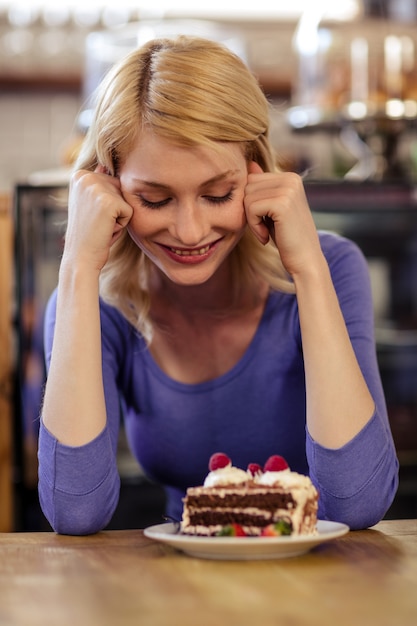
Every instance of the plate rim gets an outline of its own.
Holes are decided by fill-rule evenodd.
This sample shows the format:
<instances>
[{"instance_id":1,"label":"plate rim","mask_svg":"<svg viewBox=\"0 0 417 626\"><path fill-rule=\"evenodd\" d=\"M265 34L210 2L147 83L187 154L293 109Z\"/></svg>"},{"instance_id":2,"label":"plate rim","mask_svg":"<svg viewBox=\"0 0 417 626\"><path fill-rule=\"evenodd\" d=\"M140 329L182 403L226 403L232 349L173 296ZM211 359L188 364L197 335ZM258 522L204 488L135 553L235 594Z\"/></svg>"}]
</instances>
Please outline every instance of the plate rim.
<instances>
[{"instance_id":1,"label":"plate rim","mask_svg":"<svg viewBox=\"0 0 417 626\"><path fill-rule=\"evenodd\" d=\"M187 545L191 548L210 545L214 548L221 546L230 547L238 545L242 547L253 546L251 547L268 545L275 547L294 544L302 546L314 546L323 542L342 537L350 531L349 525L340 522L336 522L329 520L317 520L317 534L305 535L295 535L271 537L225 537L193 536L181 534L173 531L179 524L175 522L165 522L149 526L143 530L145 537L155 540L168 543L186 551Z\"/></svg>"}]
</instances>

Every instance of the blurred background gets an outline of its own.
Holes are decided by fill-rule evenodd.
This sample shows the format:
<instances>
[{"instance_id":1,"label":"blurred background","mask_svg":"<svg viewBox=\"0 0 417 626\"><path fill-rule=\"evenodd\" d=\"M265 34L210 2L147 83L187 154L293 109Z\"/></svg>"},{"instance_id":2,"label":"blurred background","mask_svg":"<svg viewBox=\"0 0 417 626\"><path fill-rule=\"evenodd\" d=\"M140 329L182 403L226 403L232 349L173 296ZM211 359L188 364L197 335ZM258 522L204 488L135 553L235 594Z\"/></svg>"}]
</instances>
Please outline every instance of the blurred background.
<instances>
[{"instance_id":1,"label":"blurred background","mask_svg":"<svg viewBox=\"0 0 417 626\"><path fill-rule=\"evenodd\" d=\"M42 326L45 303L56 283L65 219L68 177L89 122L93 92L108 68L123 55L150 38L181 33L203 35L223 42L243 58L259 80L271 104L272 139L283 167L303 174L310 204L318 227L337 231L358 242L368 259L374 298L377 350L391 424L401 464L399 493L387 517L417 517L417 36L417 0L291 0L228 3L219 1L142 1L65 0L0 0L0 515L0 530L48 530L37 501L37 433L45 374L42 349ZM123 486L120 504L110 527L140 527L160 521L164 502L163 491L148 481L130 455L121 431L119 460Z\"/></svg>"}]
</instances>

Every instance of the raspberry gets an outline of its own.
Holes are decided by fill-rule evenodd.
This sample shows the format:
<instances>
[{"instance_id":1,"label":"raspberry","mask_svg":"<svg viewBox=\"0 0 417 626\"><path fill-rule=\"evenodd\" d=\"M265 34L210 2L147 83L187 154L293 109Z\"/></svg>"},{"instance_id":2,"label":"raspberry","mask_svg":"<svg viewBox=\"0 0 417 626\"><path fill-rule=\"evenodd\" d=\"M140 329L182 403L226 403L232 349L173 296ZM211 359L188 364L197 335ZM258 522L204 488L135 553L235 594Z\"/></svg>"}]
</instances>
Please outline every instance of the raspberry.
<instances>
[{"instance_id":1,"label":"raspberry","mask_svg":"<svg viewBox=\"0 0 417 626\"><path fill-rule=\"evenodd\" d=\"M217 452L212 455L209 460L209 470L212 471L223 468L232 463L229 457L225 454L221 452Z\"/></svg>"},{"instance_id":2,"label":"raspberry","mask_svg":"<svg viewBox=\"0 0 417 626\"><path fill-rule=\"evenodd\" d=\"M260 465L256 463L249 463L248 468L247 466L247 471L253 476L258 475L256 474L262 473L262 469Z\"/></svg>"},{"instance_id":3,"label":"raspberry","mask_svg":"<svg viewBox=\"0 0 417 626\"><path fill-rule=\"evenodd\" d=\"M281 471L287 469L289 466L285 459L281 456L277 455L272 455L274 456L269 457L264 466L264 472L269 471Z\"/></svg>"},{"instance_id":4,"label":"raspberry","mask_svg":"<svg viewBox=\"0 0 417 626\"><path fill-rule=\"evenodd\" d=\"M233 523L231 524L223 527L217 534L217 536L226 536L239 537L243 537L247 536L245 532L242 527L238 524L237 523Z\"/></svg>"}]
</instances>

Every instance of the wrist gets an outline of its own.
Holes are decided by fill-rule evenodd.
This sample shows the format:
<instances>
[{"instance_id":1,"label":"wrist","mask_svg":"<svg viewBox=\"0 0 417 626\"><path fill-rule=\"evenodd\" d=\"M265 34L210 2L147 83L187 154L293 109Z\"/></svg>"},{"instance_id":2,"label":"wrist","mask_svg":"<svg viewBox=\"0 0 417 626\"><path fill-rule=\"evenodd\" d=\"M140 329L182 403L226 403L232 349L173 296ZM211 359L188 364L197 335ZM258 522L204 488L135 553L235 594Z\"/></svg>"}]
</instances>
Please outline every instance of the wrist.
<instances>
[{"instance_id":1,"label":"wrist","mask_svg":"<svg viewBox=\"0 0 417 626\"><path fill-rule=\"evenodd\" d=\"M86 260L85 261L79 257L76 257L66 254L65 250L61 260L59 271L59 276L60 280L71 279L81 280L84 279L89 280L93 279L98 280L101 271Z\"/></svg>"},{"instance_id":2,"label":"wrist","mask_svg":"<svg viewBox=\"0 0 417 626\"><path fill-rule=\"evenodd\" d=\"M330 269L323 254L321 258L313 263L306 263L304 267L291 275L297 292L304 289L320 289L321 286L326 286L331 280Z\"/></svg>"},{"instance_id":3,"label":"wrist","mask_svg":"<svg viewBox=\"0 0 417 626\"><path fill-rule=\"evenodd\" d=\"M100 271L92 267L88 264L84 264L79 261L75 263L71 259L63 257L60 265L59 274L59 291L74 292L81 294L85 291L93 294L97 293L98 295Z\"/></svg>"}]
</instances>

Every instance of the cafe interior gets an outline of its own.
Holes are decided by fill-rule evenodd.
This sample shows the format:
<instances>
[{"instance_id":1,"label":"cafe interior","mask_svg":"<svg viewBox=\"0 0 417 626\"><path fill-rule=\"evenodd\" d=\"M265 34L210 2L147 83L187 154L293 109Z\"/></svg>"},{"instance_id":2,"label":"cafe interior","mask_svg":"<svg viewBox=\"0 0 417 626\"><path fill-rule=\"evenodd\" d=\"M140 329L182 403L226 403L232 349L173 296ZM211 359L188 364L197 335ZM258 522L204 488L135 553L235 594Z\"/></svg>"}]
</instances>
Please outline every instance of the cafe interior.
<instances>
[{"instance_id":1,"label":"cafe interior","mask_svg":"<svg viewBox=\"0 0 417 626\"><path fill-rule=\"evenodd\" d=\"M6 626L138 626L255 626L325 626L415 626L417 618L417 0L265 0L229 2L222 0L59 0L0 0L0 619ZM245 61L259 81L270 103L271 137L282 168L302 175L309 204L318 228L336 232L355 241L363 251L369 267L374 308L376 352L399 463L399 489L384 519L370 528L354 530L335 520L318 520L312 535L188 537L164 516L165 496L162 488L149 479L130 453L122 420L117 458L121 482L120 501L107 528L92 535L67 535L52 531L39 506L37 451L39 419L46 376L43 349L44 306L56 284L64 238L70 174L90 123L94 90L112 64L148 39L182 33L199 35L223 42Z\"/></svg>"},{"instance_id":2,"label":"cafe interior","mask_svg":"<svg viewBox=\"0 0 417 626\"><path fill-rule=\"evenodd\" d=\"M417 2L413 0L340 0L336 2L197 2L80 2L65 0L56 3L0 0L0 341L0 533L50 531L37 502L37 438L45 372L42 343L43 312L48 298L56 283L64 229L68 183L73 162L89 124L92 93L109 67L138 44L159 35L196 34L222 41L240 55L258 78L270 102L272 138L283 167L303 175L308 198L318 227L338 232L356 241L368 260L374 300L377 355L400 466L399 491L385 519L412 519L417 517ZM109 529L143 528L162 519L165 496L160 488L148 480L129 452L122 427L119 446L119 468L122 481L120 502Z\"/></svg>"}]
</instances>

